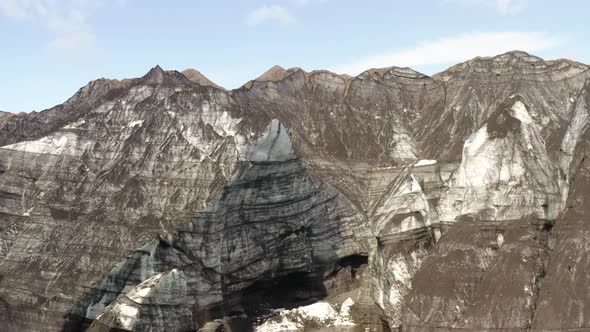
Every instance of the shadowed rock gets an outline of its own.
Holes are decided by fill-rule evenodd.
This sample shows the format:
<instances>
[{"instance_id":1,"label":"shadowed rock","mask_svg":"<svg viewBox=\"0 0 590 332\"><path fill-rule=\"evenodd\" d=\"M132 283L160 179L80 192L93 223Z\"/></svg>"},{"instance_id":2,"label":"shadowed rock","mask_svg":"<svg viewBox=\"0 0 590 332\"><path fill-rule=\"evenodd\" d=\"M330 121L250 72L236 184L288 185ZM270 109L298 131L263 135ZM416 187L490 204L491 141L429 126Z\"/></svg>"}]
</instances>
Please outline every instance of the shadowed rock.
<instances>
[{"instance_id":1,"label":"shadowed rock","mask_svg":"<svg viewBox=\"0 0 590 332\"><path fill-rule=\"evenodd\" d=\"M368 252L369 231L363 224L362 215L332 189L321 183L316 183L308 176L302 163L293 152L287 129L274 119L267 132L253 144L243 147L244 155L253 159L239 162L233 178L203 212L195 217L190 228L179 230L172 240L158 240L121 262L71 313L85 313L85 322L97 319L90 329L114 328L141 332L148 325L158 330L181 331L188 329L188 322L195 322L200 326L211 320L225 317L245 315L251 319L264 312L265 304L282 307L327 296L328 292L323 284L323 276L330 274L333 264L344 258ZM257 282L273 283L295 274L309 281L290 298L288 289L298 289L291 283L283 284L283 299L278 303L273 303L273 298L253 297ZM169 302L173 297L176 301L173 307ZM174 311L174 320L168 313ZM178 286L171 290L171 283Z\"/></svg>"}]
</instances>

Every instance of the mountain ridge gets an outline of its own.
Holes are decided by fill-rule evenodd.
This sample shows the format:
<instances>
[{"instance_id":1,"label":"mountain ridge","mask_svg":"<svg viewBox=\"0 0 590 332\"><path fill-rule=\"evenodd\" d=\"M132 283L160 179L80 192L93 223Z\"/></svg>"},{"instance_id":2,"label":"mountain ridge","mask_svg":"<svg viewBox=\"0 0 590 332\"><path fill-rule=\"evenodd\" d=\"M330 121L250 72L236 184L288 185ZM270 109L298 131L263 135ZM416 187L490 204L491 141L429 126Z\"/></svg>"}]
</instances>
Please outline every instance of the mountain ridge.
<instances>
[{"instance_id":1,"label":"mountain ridge","mask_svg":"<svg viewBox=\"0 0 590 332\"><path fill-rule=\"evenodd\" d=\"M551 60L547 60L530 54L524 51L515 50L492 56L479 56L451 66L440 72L435 73L430 76L419 72L409 67L402 67L394 66L379 68L371 68L366 70L355 76L344 74L340 74L324 69L320 69L307 72L298 67L286 69L278 65L273 66L256 78L245 83L240 87L229 90L215 83L196 69L190 68L178 72L192 81L203 86L209 86L221 89L230 93L233 91L238 90L245 86L247 87L251 85L253 81L282 81L291 74L300 71L307 75L311 75L315 73L327 73L339 76L346 80L356 79L362 76L374 73L382 75L386 72L399 70L412 72L418 75L443 80L443 74L449 72L454 72L460 67L469 64L477 63L479 61L485 61L497 59L507 55L523 55L534 58L547 64L560 63L567 63L590 70L590 65L566 58L562 58ZM102 77L97 79L89 81L85 86L91 85L93 82L106 80L116 82L121 82L138 79L136 78L112 79ZM43 110L28 112L20 112L23 113L40 113L51 109L55 106ZM168 70L169 74L179 71L173 70ZM282 74L276 76L272 76L278 72ZM161 68L158 64L154 68ZM194 77L194 80L188 77Z\"/></svg>"}]
</instances>

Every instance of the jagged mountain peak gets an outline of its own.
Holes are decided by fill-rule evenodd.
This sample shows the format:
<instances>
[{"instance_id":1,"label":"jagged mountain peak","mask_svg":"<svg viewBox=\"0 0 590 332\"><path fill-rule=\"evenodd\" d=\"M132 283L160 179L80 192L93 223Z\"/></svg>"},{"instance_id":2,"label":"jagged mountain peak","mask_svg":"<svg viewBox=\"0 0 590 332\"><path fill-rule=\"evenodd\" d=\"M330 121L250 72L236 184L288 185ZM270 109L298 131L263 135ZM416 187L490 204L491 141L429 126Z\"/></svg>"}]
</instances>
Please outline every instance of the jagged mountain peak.
<instances>
[{"instance_id":1,"label":"jagged mountain peak","mask_svg":"<svg viewBox=\"0 0 590 332\"><path fill-rule=\"evenodd\" d=\"M114 88L119 88L127 86L135 80L126 80L108 79L103 77L95 80L90 81L90 82L81 88L71 97L63 104L71 103L82 100L93 100L108 93L108 91Z\"/></svg>"},{"instance_id":2,"label":"jagged mountain peak","mask_svg":"<svg viewBox=\"0 0 590 332\"><path fill-rule=\"evenodd\" d=\"M347 81L353 78L352 76L345 74L338 74L334 72L328 70L324 70L323 69L319 70L314 70L308 73L306 72L304 72L308 78L309 77L316 75L328 75L336 77L339 77Z\"/></svg>"},{"instance_id":3,"label":"jagged mountain peak","mask_svg":"<svg viewBox=\"0 0 590 332\"><path fill-rule=\"evenodd\" d=\"M365 71L357 76L357 78L366 78L371 76L376 75L383 77L388 74L391 74L392 76L408 78L427 78L428 76L421 73L408 67L404 67L390 66L391 67L377 68L373 68Z\"/></svg>"},{"instance_id":4,"label":"jagged mountain peak","mask_svg":"<svg viewBox=\"0 0 590 332\"><path fill-rule=\"evenodd\" d=\"M280 81L284 79L291 74L298 71L301 71L301 68L296 67L287 69L285 69L277 64L269 69L257 78L254 80L259 81Z\"/></svg>"},{"instance_id":5,"label":"jagged mountain peak","mask_svg":"<svg viewBox=\"0 0 590 332\"><path fill-rule=\"evenodd\" d=\"M546 60L523 51L512 51L489 57L477 57L453 66L442 72L433 75L433 78L445 81L458 77L463 77L468 76L488 79L489 80L504 81L525 76L526 75L535 80L557 80L578 75L588 71L589 67L581 63L563 59L551 60Z\"/></svg>"},{"instance_id":6,"label":"jagged mountain peak","mask_svg":"<svg viewBox=\"0 0 590 332\"><path fill-rule=\"evenodd\" d=\"M252 88L254 82L278 82L284 80L292 74L296 72L302 72L305 76L307 73L300 68L297 67L286 69L278 65L275 65L253 80L250 80L241 87L248 89Z\"/></svg>"},{"instance_id":7,"label":"jagged mountain peak","mask_svg":"<svg viewBox=\"0 0 590 332\"><path fill-rule=\"evenodd\" d=\"M192 84L193 82L176 70L168 71L163 70L159 65L152 68L143 76L137 81L141 85L165 85L169 86L178 85L180 86L188 84Z\"/></svg>"},{"instance_id":8,"label":"jagged mountain peak","mask_svg":"<svg viewBox=\"0 0 590 332\"><path fill-rule=\"evenodd\" d=\"M285 80L289 77L294 74L300 74L300 77L306 80L315 77L322 75L326 75L336 77L341 79L346 82L354 78L350 75L344 74L338 74L334 72L327 70L321 69L308 72L298 67L293 67L285 70L282 66L275 65L261 75L255 79L250 81L243 85L246 89L250 89L253 86L254 82L280 82Z\"/></svg>"},{"instance_id":9,"label":"jagged mountain peak","mask_svg":"<svg viewBox=\"0 0 590 332\"><path fill-rule=\"evenodd\" d=\"M156 80L162 80L163 78L166 74L164 70L159 66L161 65L156 65L156 66L152 68L142 77L143 79Z\"/></svg>"},{"instance_id":10,"label":"jagged mountain peak","mask_svg":"<svg viewBox=\"0 0 590 332\"><path fill-rule=\"evenodd\" d=\"M204 75L199 71L195 69L191 68L190 68L183 70L181 73L190 80L200 85L205 86L215 87L216 88L225 90L224 88L220 86L213 82Z\"/></svg>"}]
</instances>

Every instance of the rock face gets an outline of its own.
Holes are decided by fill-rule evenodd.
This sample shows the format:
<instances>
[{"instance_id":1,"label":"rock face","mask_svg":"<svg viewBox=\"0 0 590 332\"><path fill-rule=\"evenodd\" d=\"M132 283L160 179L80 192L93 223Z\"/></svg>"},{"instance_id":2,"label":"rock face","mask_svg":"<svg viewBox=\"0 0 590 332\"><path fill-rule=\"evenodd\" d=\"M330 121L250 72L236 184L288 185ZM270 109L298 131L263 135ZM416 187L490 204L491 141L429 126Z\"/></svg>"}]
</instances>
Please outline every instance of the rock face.
<instances>
[{"instance_id":1,"label":"rock face","mask_svg":"<svg viewBox=\"0 0 590 332\"><path fill-rule=\"evenodd\" d=\"M384 312L390 326L399 326L403 307L403 299L411 288L411 281L414 274L422 262L428 251L440 234L440 229L437 221L433 226L433 220L428 201L420 185L412 173L404 169L399 177L390 183L386 193L382 196L381 201L376 204L372 212L373 232L377 240L377 246L371 258L373 275L380 277L374 278L373 293L377 304Z\"/></svg>"},{"instance_id":2,"label":"rock face","mask_svg":"<svg viewBox=\"0 0 590 332\"><path fill-rule=\"evenodd\" d=\"M561 201L557 170L553 165L543 143L537 126L521 100L512 98L498 108L483 126L468 138L464 146L461 162L449 184L449 189L441 200L439 207L439 215L443 223L452 223L459 215L480 214L479 219L502 220L518 219L525 215L535 215L538 219L555 220L560 209Z\"/></svg>"},{"instance_id":3,"label":"rock face","mask_svg":"<svg viewBox=\"0 0 590 332\"><path fill-rule=\"evenodd\" d=\"M565 163L568 167L567 178L569 183L566 203L563 211L551 232L548 246L549 254L544 266L544 278L542 282L532 327L540 330L563 329L587 329L590 324L590 313L587 303L590 298L590 294L586 286L588 282L588 268L589 260L586 240L590 230L587 220L586 213L589 201L590 175L589 152L590 134L588 130L589 98L590 89L586 87L577 100L575 109L563 147L573 147L569 150L564 149Z\"/></svg>"},{"instance_id":4,"label":"rock face","mask_svg":"<svg viewBox=\"0 0 590 332\"><path fill-rule=\"evenodd\" d=\"M371 69L354 78L329 72L275 67L237 90L224 91L195 70L176 72L156 67L140 78L119 81L103 79L91 82L66 102L46 111L23 114L0 113L0 327L10 330L43 331L113 330L194 331L200 328L245 330L276 309L288 309L261 326L269 326L293 312L291 324L307 326L306 306L321 300L338 313L350 297L350 323L374 329L379 320L393 330L421 331L461 329L470 331L583 329L590 326L588 308L585 209L589 113L588 66L568 60L546 61L522 52L511 52L490 58L476 58L430 77L406 68Z\"/></svg>"},{"instance_id":5,"label":"rock face","mask_svg":"<svg viewBox=\"0 0 590 332\"><path fill-rule=\"evenodd\" d=\"M69 123L45 136L4 146L1 153L0 215L2 240L0 297L11 303L10 323L17 329L41 330L62 328L64 315L85 292L119 261L160 234L174 234L177 227L188 224L195 211L202 210L232 175L238 156L238 147L248 139L239 133L240 119L225 92L211 88L201 88L179 74L170 74L157 67L141 78L134 80L130 88L90 111L81 114Z\"/></svg>"},{"instance_id":6,"label":"rock face","mask_svg":"<svg viewBox=\"0 0 590 332\"><path fill-rule=\"evenodd\" d=\"M173 331L194 330L195 326L192 319L191 305L193 301L188 296L187 281L185 275L173 268L171 271L159 273L149 278L119 297L100 313L89 330L107 330L111 329L144 331L151 330Z\"/></svg>"},{"instance_id":7,"label":"rock face","mask_svg":"<svg viewBox=\"0 0 590 332\"><path fill-rule=\"evenodd\" d=\"M266 133L253 144L245 146L242 153L247 159L239 162L233 177L207 208L194 219L189 229L180 229L174 238L168 240L160 239L133 255L114 269L99 286L71 313L85 312L87 322L96 319L90 330L107 327L131 330L144 330L146 326L158 326L161 330L190 331L189 321L201 327L211 318L221 313L225 316L252 315L269 308L288 305L326 296L327 292L322 277L339 271L333 271L333 264L345 258L368 252L369 233L364 228L362 215L345 198L329 187L314 182L307 173L301 161L293 152L287 130L277 120L273 120ZM281 284L273 285L273 279L298 278L299 285ZM166 314L172 311L181 316L176 321Z\"/></svg>"},{"instance_id":8,"label":"rock face","mask_svg":"<svg viewBox=\"0 0 590 332\"><path fill-rule=\"evenodd\" d=\"M494 222L475 220L462 220L447 231L422 263L412 280L412 289L406 297L401 326L407 331L429 331L436 327L445 330L461 329L472 331L480 331L504 329L515 331L526 331L530 326L535 307L537 287L542 275L542 262L546 238L543 230L537 230L537 225L529 219Z\"/></svg>"}]
</instances>

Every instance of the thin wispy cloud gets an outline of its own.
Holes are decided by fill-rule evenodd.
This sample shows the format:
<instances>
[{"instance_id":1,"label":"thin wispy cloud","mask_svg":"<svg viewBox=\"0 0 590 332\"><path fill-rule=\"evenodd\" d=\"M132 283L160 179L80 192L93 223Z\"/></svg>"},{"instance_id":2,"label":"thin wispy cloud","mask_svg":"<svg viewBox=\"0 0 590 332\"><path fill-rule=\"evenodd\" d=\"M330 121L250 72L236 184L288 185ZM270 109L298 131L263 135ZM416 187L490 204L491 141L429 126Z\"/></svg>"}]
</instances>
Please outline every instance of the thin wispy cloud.
<instances>
[{"instance_id":1,"label":"thin wispy cloud","mask_svg":"<svg viewBox=\"0 0 590 332\"><path fill-rule=\"evenodd\" d=\"M289 25L295 23L296 21L295 17L292 15L288 9L282 6L276 5L269 6L265 5L257 8L250 12L246 18L246 23L251 26L255 26L263 23L270 22L274 22L278 23L282 25Z\"/></svg>"},{"instance_id":2,"label":"thin wispy cloud","mask_svg":"<svg viewBox=\"0 0 590 332\"><path fill-rule=\"evenodd\" d=\"M0 0L0 15L31 24L39 25L51 32L52 38L47 44L48 50L64 55L71 59L78 61L97 52L95 32L89 22L89 16L98 8L109 5L123 6L126 0L62 0L58 1L50 0Z\"/></svg>"},{"instance_id":3,"label":"thin wispy cloud","mask_svg":"<svg viewBox=\"0 0 590 332\"><path fill-rule=\"evenodd\" d=\"M483 6L495 9L496 12L504 16L517 14L523 11L527 8L528 4L528 0L443 0L443 4L456 4L472 6Z\"/></svg>"},{"instance_id":4,"label":"thin wispy cloud","mask_svg":"<svg viewBox=\"0 0 590 332\"><path fill-rule=\"evenodd\" d=\"M559 38L545 33L537 32L483 32L466 34L422 42L415 46L391 52L366 56L350 62L335 66L332 70L339 73L345 73L355 75L371 68L380 68L392 66L400 66L415 67L431 65L451 64L479 56L491 56L513 50L521 50L529 52L537 52L554 48L560 44Z\"/></svg>"}]
</instances>

